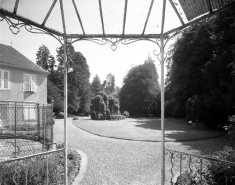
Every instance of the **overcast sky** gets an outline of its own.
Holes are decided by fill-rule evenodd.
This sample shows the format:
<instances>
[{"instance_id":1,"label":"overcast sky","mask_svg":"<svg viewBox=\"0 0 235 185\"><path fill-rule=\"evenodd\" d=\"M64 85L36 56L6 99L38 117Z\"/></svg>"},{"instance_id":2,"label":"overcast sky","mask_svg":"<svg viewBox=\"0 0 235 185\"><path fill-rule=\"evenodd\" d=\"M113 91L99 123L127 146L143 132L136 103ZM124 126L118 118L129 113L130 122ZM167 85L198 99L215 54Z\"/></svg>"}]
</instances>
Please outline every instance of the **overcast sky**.
<instances>
[{"instance_id":1,"label":"overcast sky","mask_svg":"<svg viewBox=\"0 0 235 185\"><path fill-rule=\"evenodd\" d=\"M149 54L153 58L160 78L160 64L153 52L155 50L159 50L156 44L148 41L141 41L128 45L123 45L120 43L115 51L113 51L108 44L101 46L92 42L86 41L79 41L74 44L75 50L81 52L85 57L89 66L91 75L90 82L96 74L100 77L101 81L105 80L108 73L112 73L115 77L116 83L117 86L121 87L123 79L127 73L133 66L141 64L147 59ZM41 34L33 34L26 31L23 27L18 34L14 35L9 29L9 27L6 21L0 21L0 42L3 44L10 45L35 63L36 57L36 53L39 47L43 44L48 47L52 55L56 58L56 48L60 47L60 43L54 38L50 36ZM127 22L126 33L141 33L148 11L150 0L142 1L142 3L137 7L131 8L131 1L127 1L129 2L130 9L128 9L131 13L127 15ZM121 1L117 0L111 1L114 3L105 4L104 0L102 0L104 7L104 19L107 33L119 33L122 28L122 17L120 20L120 12L123 11L123 6L118 6ZM91 20L95 19L99 15L99 11L94 12L99 8L84 2L90 2L92 1L76 0L77 4L80 8L81 15L83 19L85 31L98 33L102 31L100 23L93 28ZM36 3L31 4L27 1L22 0L23 4L19 4L18 13L29 18L32 17L33 20L41 22L45 16L40 17L41 14L45 15L49 8L49 6L45 7ZM166 30L179 25L179 22L175 14L167 3ZM156 33L152 30L160 31L161 15L159 10L155 20L153 16L150 16L149 22L146 31L150 33ZM77 16L71 17L74 10L70 7L66 5L65 15L67 13L66 21L67 31L69 33L73 33L75 29L74 25L75 20L71 19ZM48 20L48 25L45 26L61 29L61 26L55 23L59 9L59 5L58 2ZM12 5L11 1L1 0L1 7L11 10ZM161 10L156 2L152 9ZM83 11L89 9L89 11Z\"/></svg>"}]
</instances>

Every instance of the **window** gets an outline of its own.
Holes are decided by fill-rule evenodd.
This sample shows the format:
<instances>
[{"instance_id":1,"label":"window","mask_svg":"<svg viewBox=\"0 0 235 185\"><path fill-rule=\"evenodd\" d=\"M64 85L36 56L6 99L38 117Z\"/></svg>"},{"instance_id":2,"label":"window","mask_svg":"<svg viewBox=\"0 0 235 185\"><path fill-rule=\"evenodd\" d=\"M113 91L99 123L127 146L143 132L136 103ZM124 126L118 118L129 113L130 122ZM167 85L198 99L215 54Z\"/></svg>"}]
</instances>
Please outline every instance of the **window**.
<instances>
[{"instance_id":1,"label":"window","mask_svg":"<svg viewBox=\"0 0 235 185\"><path fill-rule=\"evenodd\" d=\"M0 89L10 89L10 75L9 71L1 70L0 71Z\"/></svg>"},{"instance_id":2,"label":"window","mask_svg":"<svg viewBox=\"0 0 235 185\"><path fill-rule=\"evenodd\" d=\"M24 78L23 89L24 93L26 91L31 91L36 92L36 76L34 75L28 74L24 74Z\"/></svg>"}]
</instances>

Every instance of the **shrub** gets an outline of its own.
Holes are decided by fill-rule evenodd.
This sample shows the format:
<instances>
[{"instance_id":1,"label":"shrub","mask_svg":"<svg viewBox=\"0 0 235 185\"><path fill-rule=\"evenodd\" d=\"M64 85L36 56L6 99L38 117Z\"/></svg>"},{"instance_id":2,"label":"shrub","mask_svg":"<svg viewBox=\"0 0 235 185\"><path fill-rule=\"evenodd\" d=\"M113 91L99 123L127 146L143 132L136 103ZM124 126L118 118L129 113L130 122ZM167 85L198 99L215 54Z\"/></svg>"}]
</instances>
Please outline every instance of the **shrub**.
<instances>
[{"instance_id":1,"label":"shrub","mask_svg":"<svg viewBox=\"0 0 235 185\"><path fill-rule=\"evenodd\" d=\"M228 135L230 135L230 144L233 145L235 144L235 115L231 116L230 115L228 121L231 123L229 125L224 127L226 131L227 129L228 131Z\"/></svg>"},{"instance_id":2,"label":"shrub","mask_svg":"<svg viewBox=\"0 0 235 185\"><path fill-rule=\"evenodd\" d=\"M78 117L74 117L73 120L78 120Z\"/></svg>"},{"instance_id":3,"label":"shrub","mask_svg":"<svg viewBox=\"0 0 235 185\"><path fill-rule=\"evenodd\" d=\"M63 96L62 96L60 91L59 88L57 88L49 79L47 82L47 102L50 103L51 103L52 99L54 100L53 110L54 108L53 112L60 112L64 110L64 101Z\"/></svg>"},{"instance_id":4,"label":"shrub","mask_svg":"<svg viewBox=\"0 0 235 185\"><path fill-rule=\"evenodd\" d=\"M213 185L209 182L211 181L206 177L204 172L201 173L201 169L200 171L199 168L195 168L195 167L191 169L191 172L190 170L186 170L180 175L176 177L176 181L172 183L175 185L202 185L200 184L207 185ZM202 181L201 178L201 174L202 176Z\"/></svg>"},{"instance_id":5,"label":"shrub","mask_svg":"<svg viewBox=\"0 0 235 185\"><path fill-rule=\"evenodd\" d=\"M215 163L212 163L208 165L208 169L209 173L213 179L213 182L216 184L224 184L224 183L227 177L227 185L234 185L235 183L235 165L230 165L226 163L218 162ZM231 147L226 146L223 150L216 152L213 154L213 158L233 162L235 163L235 150Z\"/></svg>"},{"instance_id":6,"label":"shrub","mask_svg":"<svg viewBox=\"0 0 235 185\"><path fill-rule=\"evenodd\" d=\"M208 185L221 185L225 184L227 178L227 185L234 185L235 183L235 165L230 165L230 164L217 161L210 161L204 169L203 167L203 171L200 170L200 166L195 167L191 170L193 171L187 170L182 173L182 174L177 177L175 182L174 185L180 185L180 181L182 184L197 185L201 185L199 184ZM216 152L211 156L215 159L217 159L231 162L235 162L235 150L231 147L223 147L225 148L221 151ZM201 174L202 176L202 182L201 179Z\"/></svg>"},{"instance_id":7,"label":"shrub","mask_svg":"<svg viewBox=\"0 0 235 185\"><path fill-rule=\"evenodd\" d=\"M46 184L47 168L48 164L48 178L49 184L63 184L64 170L64 156L63 152L56 153L49 155L47 160L46 156L40 156L21 161L8 163L3 165L1 170L2 172L2 180L0 184L5 185L26 184L26 174L27 176L27 184L29 185L42 184ZM68 178L69 184L73 184L72 183L79 172L81 156L75 151L70 149L68 151ZM63 146L64 145L59 145L59 148ZM27 173L25 173L26 171L27 169Z\"/></svg>"},{"instance_id":8,"label":"shrub","mask_svg":"<svg viewBox=\"0 0 235 185\"><path fill-rule=\"evenodd\" d=\"M130 116L128 111L124 111L123 115L127 118Z\"/></svg>"}]
</instances>

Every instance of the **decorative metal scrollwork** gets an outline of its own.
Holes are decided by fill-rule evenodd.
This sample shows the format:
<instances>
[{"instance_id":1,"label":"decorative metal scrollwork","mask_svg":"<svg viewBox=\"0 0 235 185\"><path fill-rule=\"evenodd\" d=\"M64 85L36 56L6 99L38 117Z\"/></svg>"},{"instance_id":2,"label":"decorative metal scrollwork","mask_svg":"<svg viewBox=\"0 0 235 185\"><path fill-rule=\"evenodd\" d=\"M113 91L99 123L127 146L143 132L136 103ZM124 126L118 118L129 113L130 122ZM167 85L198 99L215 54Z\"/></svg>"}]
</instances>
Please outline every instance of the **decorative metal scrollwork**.
<instances>
[{"instance_id":1,"label":"decorative metal scrollwork","mask_svg":"<svg viewBox=\"0 0 235 185\"><path fill-rule=\"evenodd\" d=\"M104 45L109 44L111 49L114 51L116 50L119 43L123 44L124 45L128 45L138 41L148 41L152 42L156 44L158 44L157 38L156 40L152 39L142 38L133 38L129 39L125 38L77 38L79 39L75 39L70 42L70 44L72 44L78 41L89 41L100 45Z\"/></svg>"},{"instance_id":2,"label":"decorative metal scrollwork","mask_svg":"<svg viewBox=\"0 0 235 185\"><path fill-rule=\"evenodd\" d=\"M59 41L62 46L63 42L63 37L59 36L56 35L47 31L33 26L24 22L20 22L19 20L10 18L6 16L0 14L0 21L1 21L5 20L9 26L9 28L14 35L15 33L15 35L19 33L21 29L21 28L25 28L25 30L31 33L40 34L45 34L49 35L53 37L58 41Z\"/></svg>"},{"instance_id":3,"label":"decorative metal scrollwork","mask_svg":"<svg viewBox=\"0 0 235 185\"><path fill-rule=\"evenodd\" d=\"M223 161L216 159L208 157L181 152L168 149L165 149L165 154L166 164L170 164L166 166L166 175L171 178L169 180L171 184L180 184L178 185L190 184L193 182L199 184L212 184L211 179L207 176L211 174L207 170L212 166L230 166L231 168L235 168L235 163L226 161ZM227 176L225 179L230 179L231 182L235 183L235 179L232 177ZM229 174L224 174L225 176ZM185 182L187 181L188 183Z\"/></svg>"}]
</instances>

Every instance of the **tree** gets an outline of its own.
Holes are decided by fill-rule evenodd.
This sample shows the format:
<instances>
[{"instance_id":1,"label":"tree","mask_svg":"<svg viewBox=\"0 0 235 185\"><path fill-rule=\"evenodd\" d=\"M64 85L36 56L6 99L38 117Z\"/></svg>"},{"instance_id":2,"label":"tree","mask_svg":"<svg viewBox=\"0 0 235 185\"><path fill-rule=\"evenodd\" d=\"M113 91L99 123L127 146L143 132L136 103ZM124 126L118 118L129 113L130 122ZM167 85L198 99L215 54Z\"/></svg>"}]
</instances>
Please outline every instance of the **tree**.
<instances>
[{"instance_id":1,"label":"tree","mask_svg":"<svg viewBox=\"0 0 235 185\"><path fill-rule=\"evenodd\" d=\"M36 54L36 64L40 66L42 68L49 72L48 79L55 84L58 84L58 77L57 79L58 74L56 70L55 71L56 65L56 63L55 58L51 55L49 50L45 45L41 45L43 46L40 46Z\"/></svg>"},{"instance_id":2,"label":"tree","mask_svg":"<svg viewBox=\"0 0 235 185\"><path fill-rule=\"evenodd\" d=\"M48 48L44 45L40 46L36 54L36 64L38 65L47 71L48 71L49 65L49 60L50 52Z\"/></svg>"},{"instance_id":3,"label":"tree","mask_svg":"<svg viewBox=\"0 0 235 185\"><path fill-rule=\"evenodd\" d=\"M187 30L182 35L175 44L171 51L171 56L168 60L170 67L167 77L166 82L166 100L168 103L167 110L168 106L171 110L171 116L185 116L185 106L187 99L194 95L204 93L204 89L205 85L203 77L201 71L203 66L210 58L212 51L212 47L209 38L210 35L205 27L199 27L198 25L194 25ZM197 30L196 35L194 32Z\"/></svg>"},{"instance_id":4,"label":"tree","mask_svg":"<svg viewBox=\"0 0 235 185\"><path fill-rule=\"evenodd\" d=\"M235 35L235 10L229 10L211 18L200 25L194 25L189 28L185 32L170 51L172 55L168 61L169 63L169 70L166 82L166 101L171 109L169 112L181 112L182 116L187 111L188 117L193 116L210 128L215 128L220 123L227 122L228 116L234 112L235 96L235 79L233 73L234 69L233 66L235 59L234 51Z\"/></svg>"},{"instance_id":5,"label":"tree","mask_svg":"<svg viewBox=\"0 0 235 185\"><path fill-rule=\"evenodd\" d=\"M121 110L123 111L127 110L129 111L131 115L140 116L144 114L149 114L153 112L154 110L157 96L160 92L160 87L159 87L157 70L151 57L147 57L149 58L141 65L133 67L128 73L126 77L125 77L123 81L123 85L120 91L120 98Z\"/></svg>"},{"instance_id":6,"label":"tree","mask_svg":"<svg viewBox=\"0 0 235 185\"><path fill-rule=\"evenodd\" d=\"M119 101L117 98L111 97L109 98L109 102L108 106L109 104L109 109L111 114L116 114L119 109L120 108ZM118 107L118 110L117 109Z\"/></svg>"},{"instance_id":7,"label":"tree","mask_svg":"<svg viewBox=\"0 0 235 185\"><path fill-rule=\"evenodd\" d=\"M91 91L92 91L94 95L98 95L98 94L102 89L102 87L100 79L98 75L96 75L93 79L92 83L91 84Z\"/></svg>"},{"instance_id":8,"label":"tree","mask_svg":"<svg viewBox=\"0 0 235 185\"><path fill-rule=\"evenodd\" d=\"M104 91L109 95L114 92L115 88L115 76L110 73L109 73L104 81L102 85Z\"/></svg>"},{"instance_id":9,"label":"tree","mask_svg":"<svg viewBox=\"0 0 235 185\"><path fill-rule=\"evenodd\" d=\"M63 96L61 94L59 89L49 80L47 82L47 102L50 103L51 103L53 99L54 100L54 104L53 106L54 112L58 112L56 113L63 111L64 107L64 103Z\"/></svg>"},{"instance_id":10,"label":"tree","mask_svg":"<svg viewBox=\"0 0 235 185\"><path fill-rule=\"evenodd\" d=\"M73 46L69 45L67 48L67 52L68 72L68 104L70 109L68 110L78 112L79 110L82 112L86 112L89 108L90 99L89 97L90 93L89 88L89 80L90 76L89 67L83 54L75 51ZM58 68L58 72L60 75L59 77L62 83L63 80L64 62L64 53L63 46L61 46L57 51L57 59L59 62Z\"/></svg>"},{"instance_id":11,"label":"tree","mask_svg":"<svg viewBox=\"0 0 235 185\"><path fill-rule=\"evenodd\" d=\"M58 111L62 111L63 109L63 103L62 94L60 90L54 85L57 84L58 84L57 71L56 73L55 67L56 67L55 63L55 59L50 53L49 49L44 45L43 45L41 46L40 46L36 54L36 64L43 68L44 69L49 72L48 78L47 89L47 102L50 103L51 103L52 98L55 102L54 106L54 110Z\"/></svg>"}]
</instances>

